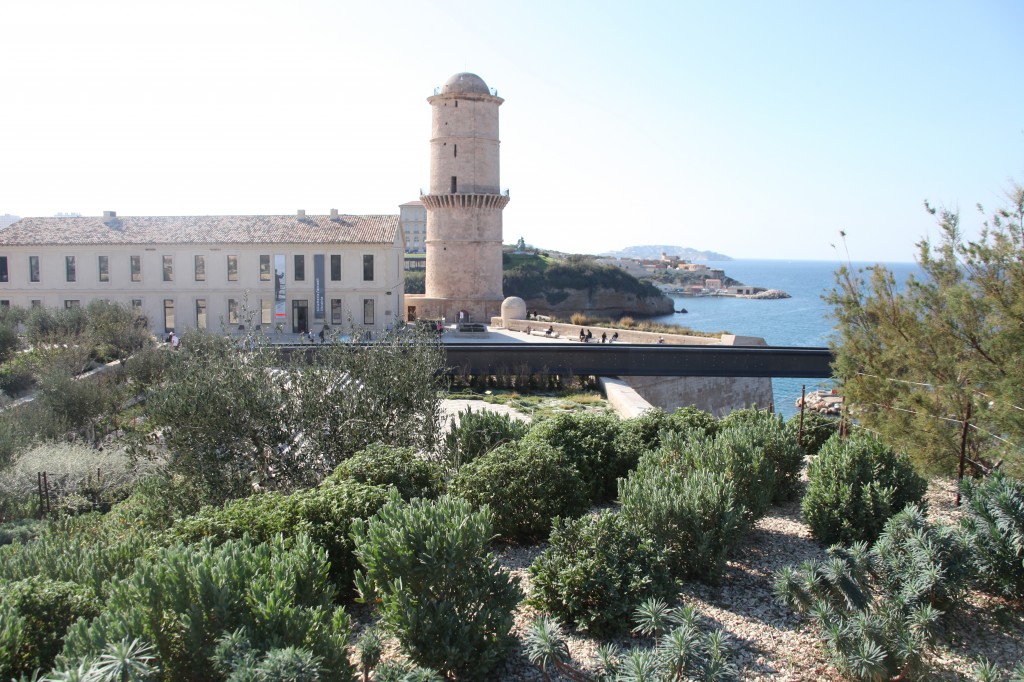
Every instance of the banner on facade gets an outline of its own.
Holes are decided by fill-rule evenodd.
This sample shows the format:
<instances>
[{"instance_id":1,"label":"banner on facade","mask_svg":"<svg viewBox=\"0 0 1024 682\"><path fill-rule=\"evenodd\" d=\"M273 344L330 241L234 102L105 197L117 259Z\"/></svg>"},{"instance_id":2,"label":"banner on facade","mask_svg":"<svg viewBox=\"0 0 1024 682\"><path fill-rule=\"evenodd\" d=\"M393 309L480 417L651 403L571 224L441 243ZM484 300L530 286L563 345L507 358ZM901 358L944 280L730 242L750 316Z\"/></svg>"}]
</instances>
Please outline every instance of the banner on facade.
<instances>
[{"instance_id":1,"label":"banner on facade","mask_svg":"<svg viewBox=\"0 0 1024 682\"><path fill-rule=\"evenodd\" d=\"M286 307L286 269L285 254L275 255L275 319L279 322L284 322L287 316Z\"/></svg>"},{"instance_id":2,"label":"banner on facade","mask_svg":"<svg viewBox=\"0 0 1024 682\"><path fill-rule=\"evenodd\" d=\"M318 320L323 320L325 316L324 281L324 254L316 254L313 256L314 262L314 318Z\"/></svg>"}]
</instances>

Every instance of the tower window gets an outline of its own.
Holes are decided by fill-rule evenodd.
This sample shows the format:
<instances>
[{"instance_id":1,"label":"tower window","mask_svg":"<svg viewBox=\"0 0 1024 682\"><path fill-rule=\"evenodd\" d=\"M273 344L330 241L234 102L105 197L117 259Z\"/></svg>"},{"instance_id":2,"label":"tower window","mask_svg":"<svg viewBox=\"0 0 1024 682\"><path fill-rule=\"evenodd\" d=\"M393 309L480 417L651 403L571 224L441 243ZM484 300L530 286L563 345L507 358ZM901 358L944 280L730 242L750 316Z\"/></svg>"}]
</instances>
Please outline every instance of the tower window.
<instances>
[{"instance_id":1,"label":"tower window","mask_svg":"<svg viewBox=\"0 0 1024 682\"><path fill-rule=\"evenodd\" d=\"M454 157L457 158L457 144L452 146L454 146Z\"/></svg>"},{"instance_id":2,"label":"tower window","mask_svg":"<svg viewBox=\"0 0 1024 682\"><path fill-rule=\"evenodd\" d=\"M457 177L455 176L451 176L451 188L450 193L454 194L455 193L457 192Z\"/></svg>"},{"instance_id":3,"label":"tower window","mask_svg":"<svg viewBox=\"0 0 1024 682\"><path fill-rule=\"evenodd\" d=\"M454 105L457 109L458 104L457 99L454 103Z\"/></svg>"}]
</instances>

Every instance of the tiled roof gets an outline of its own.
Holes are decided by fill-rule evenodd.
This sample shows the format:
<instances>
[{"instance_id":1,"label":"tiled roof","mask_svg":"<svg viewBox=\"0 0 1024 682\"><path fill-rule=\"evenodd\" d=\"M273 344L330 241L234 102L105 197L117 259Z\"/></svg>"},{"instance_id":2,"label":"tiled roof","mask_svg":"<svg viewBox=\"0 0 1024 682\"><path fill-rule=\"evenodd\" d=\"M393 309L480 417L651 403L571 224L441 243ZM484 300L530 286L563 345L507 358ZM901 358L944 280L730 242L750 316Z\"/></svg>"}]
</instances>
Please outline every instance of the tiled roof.
<instances>
[{"instance_id":1,"label":"tiled roof","mask_svg":"<svg viewBox=\"0 0 1024 682\"><path fill-rule=\"evenodd\" d=\"M339 215L337 221L326 215L254 215L250 216L129 216L109 218L97 217L51 217L23 218L0 232L0 246L35 245L181 244L235 243L240 244L283 243L394 243L398 227L398 215Z\"/></svg>"}]
</instances>

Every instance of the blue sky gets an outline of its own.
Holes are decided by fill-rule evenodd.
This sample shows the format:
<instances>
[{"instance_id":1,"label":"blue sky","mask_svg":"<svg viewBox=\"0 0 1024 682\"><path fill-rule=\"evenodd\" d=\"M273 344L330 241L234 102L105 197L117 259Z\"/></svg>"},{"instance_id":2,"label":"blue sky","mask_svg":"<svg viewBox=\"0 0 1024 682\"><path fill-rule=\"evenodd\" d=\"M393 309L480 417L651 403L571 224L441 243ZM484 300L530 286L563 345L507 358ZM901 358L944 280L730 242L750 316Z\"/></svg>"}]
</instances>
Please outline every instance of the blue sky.
<instances>
[{"instance_id":1,"label":"blue sky","mask_svg":"<svg viewBox=\"0 0 1024 682\"><path fill-rule=\"evenodd\" d=\"M395 213L399 204L415 198L428 181L430 108L425 99L454 72L476 72L506 100L501 109L502 181L513 197L504 214L505 239L571 252L597 252L641 244L677 244L748 258L835 259L839 229L853 260L911 261L918 239L937 233L921 202L962 208L969 235L977 222L974 204L995 208L1012 182L1024 180L1024 2L440 2L229 2L54 1L0 3L0 213L47 216L60 211L153 215L311 212Z\"/></svg>"}]
</instances>

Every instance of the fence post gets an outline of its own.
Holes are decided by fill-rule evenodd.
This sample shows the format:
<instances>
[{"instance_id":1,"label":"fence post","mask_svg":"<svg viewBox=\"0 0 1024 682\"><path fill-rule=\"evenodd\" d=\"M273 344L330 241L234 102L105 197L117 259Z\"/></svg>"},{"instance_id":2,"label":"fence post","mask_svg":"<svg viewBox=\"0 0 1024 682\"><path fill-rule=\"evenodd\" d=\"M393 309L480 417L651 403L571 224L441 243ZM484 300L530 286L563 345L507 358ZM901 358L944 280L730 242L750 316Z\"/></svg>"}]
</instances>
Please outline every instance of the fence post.
<instances>
[{"instance_id":1,"label":"fence post","mask_svg":"<svg viewBox=\"0 0 1024 682\"><path fill-rule=\"evenodd\" d=\"M800 410L798 432L798 446L802 447L802 439L804 416L806 393L806 384L802 385L801 394Z\"/></svg>"}]
</instances>

